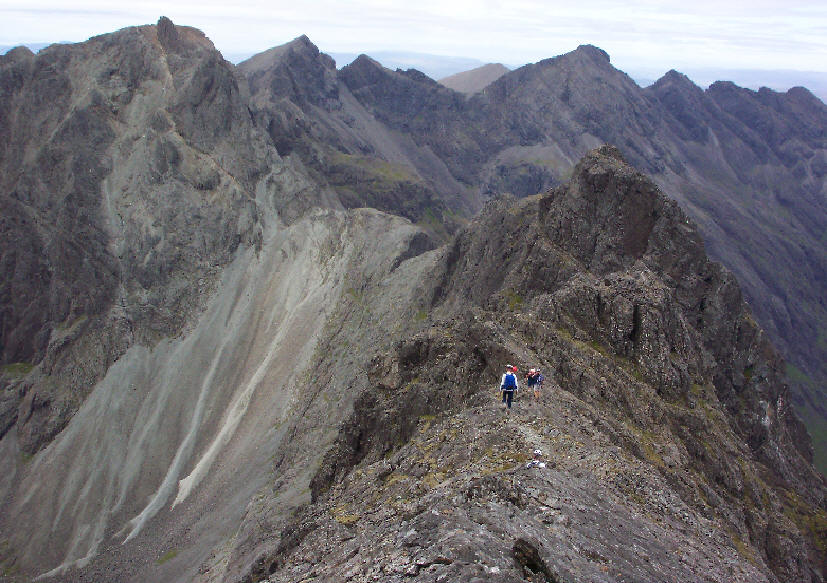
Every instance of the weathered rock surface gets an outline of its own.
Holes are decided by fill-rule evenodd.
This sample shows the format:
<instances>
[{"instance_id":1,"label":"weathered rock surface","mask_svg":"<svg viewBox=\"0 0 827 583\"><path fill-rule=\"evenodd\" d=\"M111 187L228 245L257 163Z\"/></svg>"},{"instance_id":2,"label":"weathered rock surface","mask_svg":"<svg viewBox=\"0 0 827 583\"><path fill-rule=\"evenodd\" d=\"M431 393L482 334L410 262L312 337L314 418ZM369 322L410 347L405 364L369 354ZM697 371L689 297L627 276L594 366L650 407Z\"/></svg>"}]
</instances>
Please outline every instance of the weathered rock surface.
<instances>
[{"instance_id":1,"label":"weathered rock surface","mask_svg":"<svg viewBox=\"0 0 827 583\"><path fill-rule=\"evenodd\" d=\"M63 432L44 450L27 463L14 449L14 433L4 440L4 459L10 460L12 482L6 490L2 526L5 543L2 559L8 568L32 575L48 572L57 581L177 581L194 579L199 568L217 554L216 580L232 580L225 570L247 560L245 553L258 545L262 521L244 522L245 509L273 505L267 525L309 498L309 476L355 395L367 385L362 362L400 332L383 324L416 304L409 267L417 258L398 263L396 257L406 254L419 231L404 220L369 210L346 212L319 210L264 239L260 250L246 249L228 265L202 313L184 334L159 342L155 347L133 346L108 370ZM273 457L286 457L289 462L273 464ZM171 551L176 560L160 560ZM275 481L282 486L272 495Z\"/></svg>"}]
</instances>

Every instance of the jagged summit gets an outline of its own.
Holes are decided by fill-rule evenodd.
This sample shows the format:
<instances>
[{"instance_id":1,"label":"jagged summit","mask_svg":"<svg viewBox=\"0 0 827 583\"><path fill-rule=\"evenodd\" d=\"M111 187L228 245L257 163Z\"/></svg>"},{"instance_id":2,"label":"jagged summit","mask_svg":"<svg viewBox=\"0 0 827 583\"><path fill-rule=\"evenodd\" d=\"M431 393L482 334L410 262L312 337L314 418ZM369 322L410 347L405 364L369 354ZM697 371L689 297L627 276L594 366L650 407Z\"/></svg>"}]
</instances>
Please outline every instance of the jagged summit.
<instances>
[{"instance_id":1,"label":"jagged summit","mask_svg":"<svg viewBox=\"0 0 827 583\"><path fill-rule=\"evenodd\" d=\"M13 48L4 54L0 56L0 60L13 59L27 59L32 58L36 55L26 46L21 45Z\"/></svg>"},{"instance_id":2,"label":"jagged summit","mask_svg":"<svg viewBox=\"0 0 827 583\"><path fill-rule=\"evenodd\" d=\"M289 42L272 48L257 54L242 62L237 66L248 75L265 72L269 68L293 64L299 65L303 62L312 62L318 60L327 68L335 68L335 62L330 56L320 52L317 46L306 35L302 35Z\"/></svg>"},{"instance_id":3,"label":"jagged summit","mask_svg":"<svg viewBox=\"0 0 827 583\"><path fill-rule=\"evenodd\" d=\"M694 89L700 90L700 88L686 75L674 69L670 69L653 84L656 86L665 86L667 85L674 86L683 90L693 91Z\"/></svg>"},{"instance_id":4,"label":"jagged summit","mask_svg":"<svg viewBox=\"0 0 827 583\"><path fill-rule=\"evenodd\" d=\"M156 24L153 28L157 36L158 40L167 51L184 55L188 55L191 51L201 51L205 50L213 53L217 52L213 43L201 30L192 27L176 25L167 16L161 16Z\"/></svg>"},{"instance_id":5,"label":"jagged summit","mask_svg":"<svg viewBox=\"0 0 827 583\"><path fill-rule=\"evenodd\" d=\"M611 62L609 54L605 51L596 46L589 44L582 45L579 45L572 54L579 54L586 55L599 61Z\"/></svg>"},{"instance_id":6,"label":"jagged summit","mask_svg":"<svg viewBox=\"0 0 827 583\"><path fill-rule=\"evenodd\" d=\"M379 62L368 55L363 53L346 66L342 68L342 77L345 79L354 79L358 78L365 79L366 84L370 80L376 79L381 75L387 75L393 72L386 68Z\"/></svg>"},{"instance_id":7,"label":"jagged summit","mask_svg":"<svg viewBox=\"0 0 827 583\"><path fill-rule=\"evenodd\" d=\"M338 99L338 92L335 61L330 56L320 52L307 36L303 35L290 42L256 55L238 65L238 69L246 76L255 101L262 104L271 103L280 99L287 98L301 105L310 104L323 107Z\"/></svg>"},{"instance_id":8,"label":"jagged summit","mask_svg":"<svg viewBox=\"0 0 827 583\"><path fill-rule=\"evenodd\" d=\"M539 61L534 66L546 67L553 66L568 69L575 67L595 67L601 70L614 69L609 56L607 52L593 45L580 45L575 49L567 53Z\"/></svg>"}]
</instances>

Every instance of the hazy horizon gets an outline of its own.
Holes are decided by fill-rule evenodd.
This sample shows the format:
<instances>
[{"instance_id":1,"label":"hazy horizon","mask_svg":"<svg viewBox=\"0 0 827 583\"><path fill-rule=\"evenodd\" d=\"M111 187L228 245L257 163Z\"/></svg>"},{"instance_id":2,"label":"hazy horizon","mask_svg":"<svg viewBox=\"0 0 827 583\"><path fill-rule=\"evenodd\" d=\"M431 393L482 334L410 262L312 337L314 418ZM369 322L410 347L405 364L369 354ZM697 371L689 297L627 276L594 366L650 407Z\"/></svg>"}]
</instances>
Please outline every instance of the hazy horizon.
<instances>
[{"instance_id":1,"label":"hazy horizon","mask_svg":"<svg viewBox=\"0 0 827 583\"><path fill-rule=\"evenodd\" d=\"M627 74L642 87L652 84L672 68L684 74L703 90L716 81L731 81L742 87L754 90L765 87L782 92L796 86L803 86L827 104L827 72L759 69L732 69L709 67L679 68L672 66L661 70L655 67L632 69L625 69L617 64L610 53L612 64ZM347 65L360 54L367 54L389 69L417 69L437 81L453 74L471 70L493 62L499 63L513 70L530 63L511 63L499 61L485 61L470 56L448 55L387 50L348 52L327 51L320 45L319 50L333 57L338 68ZM255 52L226 52L216 47L228 61L236 64L271 47ZM51 44L70 43L74 41L20 43L36 52ZM0 45L0 55L20 45ZM555 54L544 57L548 59L559 55Z\"/></svg>"}]
</instances>

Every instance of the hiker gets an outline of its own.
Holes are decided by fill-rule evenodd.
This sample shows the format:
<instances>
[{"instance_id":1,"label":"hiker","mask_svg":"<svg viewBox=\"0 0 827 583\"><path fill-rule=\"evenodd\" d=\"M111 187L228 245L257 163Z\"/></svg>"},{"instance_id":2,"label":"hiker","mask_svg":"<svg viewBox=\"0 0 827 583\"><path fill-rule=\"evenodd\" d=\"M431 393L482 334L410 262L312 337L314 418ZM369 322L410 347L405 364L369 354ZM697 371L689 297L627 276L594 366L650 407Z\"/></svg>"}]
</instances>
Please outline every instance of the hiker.
<instances>
[{"instance_id":1,"label":"hiker","mask_svg":"<svg viewBox=\"0 0 827 583\"><path fill-rule=\"evenodd\" d=\"M538 449L533 451L534 455L533 459L526 464L526 468L531 468L536 467L541 469L546 467L546 463L542 461L542 451Z\"/></svg>"},{"instance_id":2,"label":"hiker","mask_svg":"<svg viewBox=\"0 0 827 583\"><path fill-rule=\"evenodd\" d=\"M506 365L506 372L502 375L501 388L503 396L503 403L506 403L508 409L510 410L514 395L514 392L518 389L517 372L517 366Z\"/></svg>"},{"instance_id":3,"label":"hiker","mask_svg":"<svg viewBox=\"0 0 827 583\"><path fill-rule=\"evenodd\" d=\"M525 379L527 387L533 389L535 399L539 399L544 379L544 377L539 370L532 368L525 375Z\"/></svg>"}]
</instances>

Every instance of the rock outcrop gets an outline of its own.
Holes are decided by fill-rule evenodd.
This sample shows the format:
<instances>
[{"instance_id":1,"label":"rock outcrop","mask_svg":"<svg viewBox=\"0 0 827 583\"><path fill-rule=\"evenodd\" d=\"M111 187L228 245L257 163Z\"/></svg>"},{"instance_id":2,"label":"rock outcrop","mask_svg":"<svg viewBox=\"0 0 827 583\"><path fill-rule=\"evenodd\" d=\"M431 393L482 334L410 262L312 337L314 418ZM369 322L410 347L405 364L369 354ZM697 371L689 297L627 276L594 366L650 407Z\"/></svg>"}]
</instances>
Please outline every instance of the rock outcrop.
<instances>
[{"instance_id":1,"label":"rock outcrop","mask_svg":"<svg viewBox=\"0 0 827 583\"><path fill-rule=\"evenodd\" d=\"M300 158L315 180L329 188L345 208L368 206L403 216L421 225L437 238L443 238L457 227L453 214L467 215L477 209L466 198L464 190L444 168L444 163L429 150L413 143L376 116L365 101L356 99L351 92L359 90L359 84L389 73L366 56L360 57L343 72L337 72L333 59L321 53L306 37L301 37L284 46L272 49L240 64L239 69L249 80L254 114L259 126L265 128L280 153ZM416 88L424 76L420 74L409 86ZM430 91L436 83L427 79ZM444 93L454 93L442 88Z\"/></svg>"}]
</instances>

